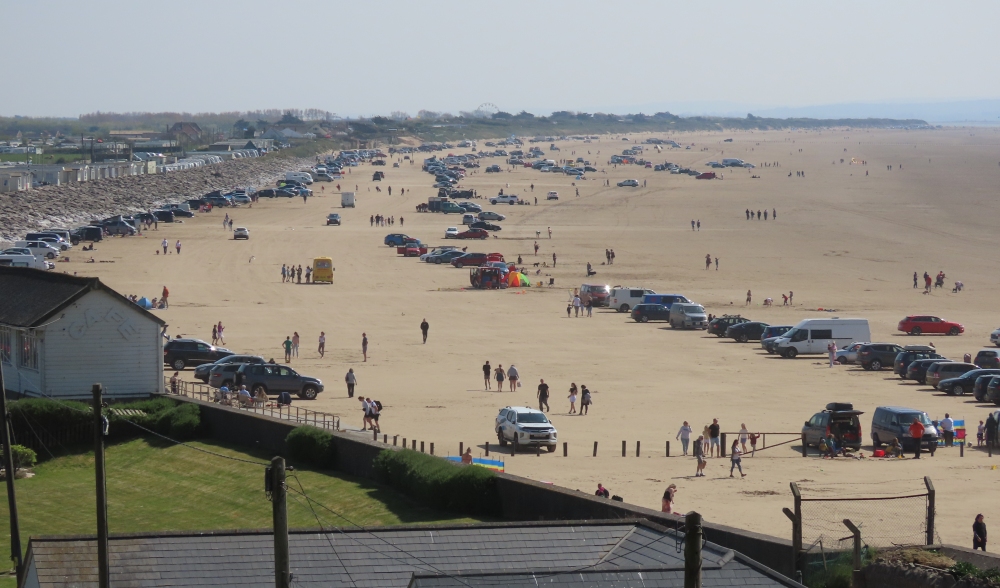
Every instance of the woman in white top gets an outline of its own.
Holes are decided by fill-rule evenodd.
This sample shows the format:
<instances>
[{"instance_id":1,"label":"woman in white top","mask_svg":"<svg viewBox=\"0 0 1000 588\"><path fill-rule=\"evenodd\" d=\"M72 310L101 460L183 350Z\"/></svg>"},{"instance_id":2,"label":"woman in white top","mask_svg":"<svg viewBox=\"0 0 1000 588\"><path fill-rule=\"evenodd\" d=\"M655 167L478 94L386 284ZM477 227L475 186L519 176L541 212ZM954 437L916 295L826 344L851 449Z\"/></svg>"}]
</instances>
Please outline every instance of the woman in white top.
<instances>
[{"instance_id":1,"label":"woman in white top","mask_svg":"<svg viewBox=\"0 0 1000 588\"><path fill-rule=\"evenodd\" d=\"M738 440L734 440L731 447L731 470L730 477L734 477L733 475L734 469L738 468L741 474L741 477L745 477L746 474L742 472L741 457L742 452L739 446Z\"/></svg>"},{"instance_id":2,"label":"woman in white top","mask_svg":"<svg viewBox=\"0 0 1000 588\"><path fill-rule=\"evenodd\" d=\"M577 398L578 391L577 386L573 383L569 391L568 398L570 402L570 407L569 414L573 414L577 412L575 405Z\"/></svg>"},{"instance_id":3,"label":"woman in white top","mask_svg":"<svg viewBox=\"0 0 1000 588\"><path fill-rule=\"evenodd\" d=\"M690 438L692 431L692 429L687 421L684 421L682 426L679 430L675 439L679 439L682 443L683 455L687 456L689 448Z\"/></svg>"},{"instance_id":4,"label":"woman in white top","mask_svg":"<svg viewBox=\"0 0 1000 588\"><path fill-rule=\"evenodd\" d=\"M749 438L749 432L745 424L746 423L741 423L741 429L739 432L739 440L742 447L742 453L747 453L747 442Z\"/></svg>"}]
</instances>

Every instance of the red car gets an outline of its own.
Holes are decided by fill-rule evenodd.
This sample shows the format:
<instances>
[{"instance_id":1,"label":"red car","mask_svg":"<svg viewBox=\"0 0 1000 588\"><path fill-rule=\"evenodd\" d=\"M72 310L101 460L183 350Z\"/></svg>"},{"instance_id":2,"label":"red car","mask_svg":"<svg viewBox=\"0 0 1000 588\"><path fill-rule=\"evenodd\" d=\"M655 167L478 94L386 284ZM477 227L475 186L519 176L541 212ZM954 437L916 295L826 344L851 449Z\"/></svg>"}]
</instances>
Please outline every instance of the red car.
<instances>
[{"instance_id":1,"label":"red car","mask_svg":"<svg viewBox=\"0 0 1000 588\"><path fill-rule=\"evenodd\" d=\"M463 232L458 233L454 238L461 239L487 239L489 236L488 232L482 229L470 229Z\"/></svg>"},{"instance_id":2,"label":"red car","mask_svg":"<svg viewBox=\"0 0 1000 588\"><path fill-rule=\"evenodd\" d=\"M912 316L908 316L899 322L897 329L910 335L931 334L936 334L957 335L964 332L964 326L958 323L944 320L938 317L923 315L916 315Z\"/></svg>"},{"instance_id":3,"label":"red car","mask_svg":"<svg viewBox=\"0 0 1000 588\"><path fill-rule=\"evenodd\" d=\"M704 172L696 176L696 179L716 179L716 173L714 172Z\"/></svg>"}]
</instances>

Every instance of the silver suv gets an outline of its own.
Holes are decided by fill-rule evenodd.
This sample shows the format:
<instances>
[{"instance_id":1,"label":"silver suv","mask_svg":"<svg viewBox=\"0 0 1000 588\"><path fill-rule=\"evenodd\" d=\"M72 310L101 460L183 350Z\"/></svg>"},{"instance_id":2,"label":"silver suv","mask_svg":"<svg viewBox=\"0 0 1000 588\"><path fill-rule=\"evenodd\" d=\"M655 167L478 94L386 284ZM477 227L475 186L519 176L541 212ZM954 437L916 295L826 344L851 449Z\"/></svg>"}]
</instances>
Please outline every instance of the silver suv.
<instances>
[{"instance_id":1,"label":"silver suv","mask_svg":"<svg viewBox=\"0 0 1000 588\"><path fill-rule=\"evenodd\" d=\"M501 408L496 418L495 429L500 446L506 446L508 442L512 443L514 452L525 446L543 446L550 452L555 452L557 445L557 430L542 411L526 407L508 407Z\"/></svg>"}]
</instances>

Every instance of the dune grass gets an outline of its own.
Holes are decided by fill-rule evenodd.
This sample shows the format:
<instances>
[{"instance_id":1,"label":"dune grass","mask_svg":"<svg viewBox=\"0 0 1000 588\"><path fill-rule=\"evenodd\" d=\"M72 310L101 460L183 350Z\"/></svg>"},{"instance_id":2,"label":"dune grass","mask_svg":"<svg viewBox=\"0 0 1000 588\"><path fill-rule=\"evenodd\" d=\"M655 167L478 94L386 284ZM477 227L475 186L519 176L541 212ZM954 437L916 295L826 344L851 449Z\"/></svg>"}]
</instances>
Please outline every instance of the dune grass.
<instances>
[{"instance_id":1,"label":"dune grass","mask_svg":"<svg viewBox=\"0 0 1000 588\"><path fill-rule=\"evenodd\" d=\"M114 533L168 530L255 529L271 528L271 504L264 495L264 468L209 455L184 446L165 444L155 440L138 439L110 446L106 450L109 532ZM36 465L34 477L15 482L21 528L22 548L26 551L29 537L45 535L96 534L96 522L94 458L90 452L59 457ZM424 523L471 522L475 520L423 507L392 490L363 480L328 472L297 470L295 474L309 496L363 526ZM299 494L288 492L288 519L290 528L316 528L318 523ZM266 463L272 455L251 452L215 443L193 442L191 444L217 453ZM324 525L350 527L349 523L317 508ZM0 554L10 554L9 531L0 529ZM6 496L0 507L0 519L9 526ZM15 586L12 578L0 578L0 588ZM289 476L288 486L298 489L296 482Z\"/></svg>"}]
</instances>

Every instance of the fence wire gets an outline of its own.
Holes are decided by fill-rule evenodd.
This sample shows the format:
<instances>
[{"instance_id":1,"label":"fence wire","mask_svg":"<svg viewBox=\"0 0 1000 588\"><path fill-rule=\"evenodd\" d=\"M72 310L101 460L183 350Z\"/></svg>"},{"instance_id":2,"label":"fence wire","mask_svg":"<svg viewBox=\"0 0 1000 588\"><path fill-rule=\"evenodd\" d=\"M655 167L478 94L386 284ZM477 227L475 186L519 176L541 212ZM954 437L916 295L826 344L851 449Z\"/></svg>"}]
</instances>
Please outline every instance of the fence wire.
<instances>
[{"instance_id":1,"label":"fence wire","mask_svg":"<svg viewBox=\"0 0 1000 588\"><path fill-rule=\"evenodd\" d=\"M802 534L803 548L809 551L819 550L820 541L825 550L851 550L853 538L851 533L843 523L843 519L849 519L860 529L863 543L871 547L884 548L896 545L920 545L926 543L927 515L927 492L915 495L888 497L882 496L859 498L817 498L802 496Z\"/></svg>"}]
</instances>

